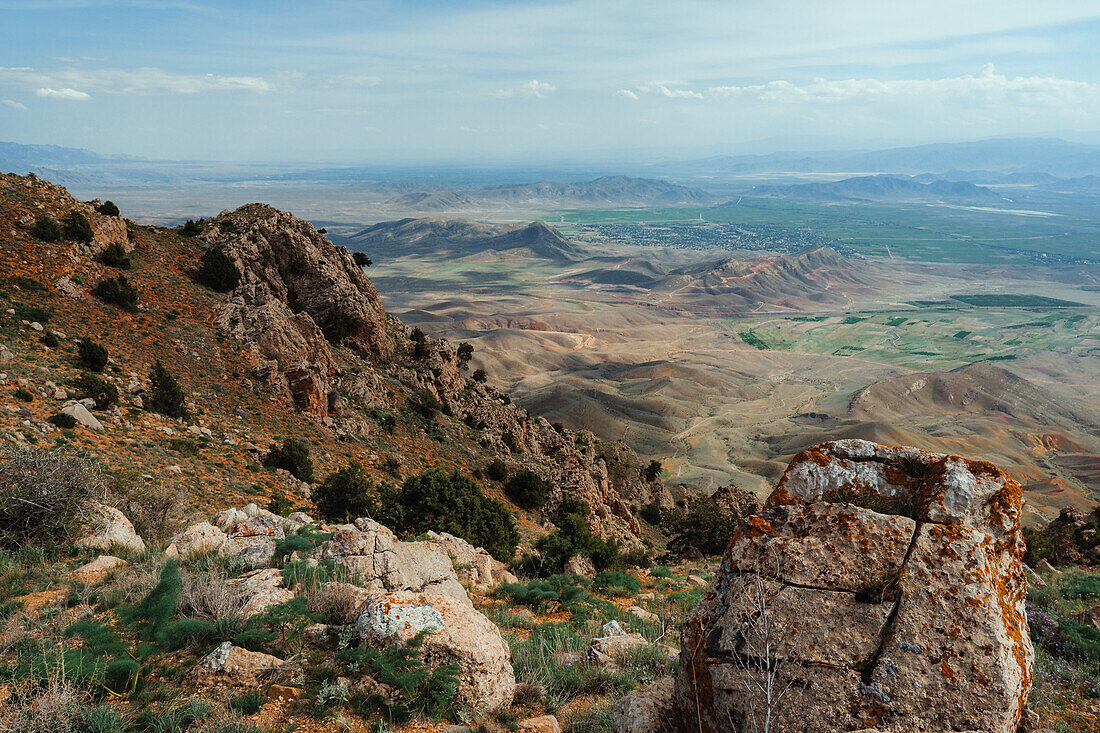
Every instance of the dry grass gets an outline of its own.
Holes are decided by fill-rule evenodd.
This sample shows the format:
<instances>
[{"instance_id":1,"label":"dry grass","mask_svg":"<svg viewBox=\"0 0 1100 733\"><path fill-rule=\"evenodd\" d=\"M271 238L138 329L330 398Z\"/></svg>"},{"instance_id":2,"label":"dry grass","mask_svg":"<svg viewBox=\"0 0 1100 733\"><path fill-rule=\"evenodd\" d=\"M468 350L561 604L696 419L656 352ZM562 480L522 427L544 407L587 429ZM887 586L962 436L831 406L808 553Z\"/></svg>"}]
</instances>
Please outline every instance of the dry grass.
<instances>
[{"instance_id":1,"label":"dry grass","mask_svg":"<svg viewBox=\"0 0 1100 733\"><path fill-rule=\"evenodd\" d=\"M240 623L245 620L244 609L248 599L237 587L227 584L230 576L224 569L214 566L202 572L185 572L183 576L183 586L180 598L180 613L214 622L222 621Z\"/></svg>"},{"instance_id":2,"label":"dry grass","mask_svg":"<svg viewBox=\"0 0 1100 733\"><path fill-rule=\"evenodd\" d=\"M4 733L78 733L82 715L87 706L86 694L66 678L64 669L54 669L43 686L25 685L17 689L0 714L0 730Z\"/></svg>"}]
</instances>

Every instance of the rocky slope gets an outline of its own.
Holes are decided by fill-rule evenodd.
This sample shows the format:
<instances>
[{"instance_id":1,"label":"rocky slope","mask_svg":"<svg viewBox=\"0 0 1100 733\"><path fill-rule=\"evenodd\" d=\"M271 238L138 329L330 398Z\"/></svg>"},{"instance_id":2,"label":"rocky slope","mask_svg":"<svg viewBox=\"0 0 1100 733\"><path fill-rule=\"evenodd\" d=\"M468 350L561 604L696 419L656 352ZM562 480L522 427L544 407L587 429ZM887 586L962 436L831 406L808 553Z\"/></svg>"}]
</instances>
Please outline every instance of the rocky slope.
<instances>
[{"instance_id":1,"label":"rocky slope","mask_svg":"<svg viewBox=\"0 0 1100 733\"><path fill-rule=\"evenodd\" d=\"M432 339L414 340L409 328L385 312L376 290L345 248L334 246L308 222L258 203L207 220L199 237L130 224L71 198L63 189L32 177L2 176L0 271L9 273L3 286L9 309L1 337L12 362L5 383L43 396L21 407L8 403L7 439L18 444L59 434L45 419L72 398L61 385L75 377L74 340L88 336L106 344L114 362L102 377L129 396L106 413L89 403L104 431L80 429L66 440L103 453L110 462L159 479L170 469L194 476L194 491L260 500L278 484L305 499L306 488L289 479L228 469L226 482L201 461L185 460L213 440L224 444L232 462L254 466L259 448L284 435L308 437L326 470L352 458L361 461L382 481L394 480L383 466L397 463L400 473L434 465L473 470L496 458L535 469L554 483L543 517L552 516L563 496L581 498L592 507L591 526L600 534L636 544L640 529L630 505L647 502L660 485L644 480L637 457L624 445L601 444L590 434L559 430L511 403L507 396L465 375L454 344ZM132 409L149 387L144 376L157 358L165 362L189 391L190 425ZM89 294L90 285L117 273L94 258L113 241L133 250L134 269L123 273L139 290L138 306L132 313L103 303ZM43 212L61 218L74 209L85 213L96 233L93 243L41 242L26 229ZM214 247L225 253L240 272L239 285L223 296L191 281L202 252ZM165 444L171 449L180 436L199 438L199 447L184 446L184 455L164 457ZM58 346L46 346L32 323L49 330L62 336ZM532 517L531 532L543 532L542 519Z\"/></svg>"}]
</instances>

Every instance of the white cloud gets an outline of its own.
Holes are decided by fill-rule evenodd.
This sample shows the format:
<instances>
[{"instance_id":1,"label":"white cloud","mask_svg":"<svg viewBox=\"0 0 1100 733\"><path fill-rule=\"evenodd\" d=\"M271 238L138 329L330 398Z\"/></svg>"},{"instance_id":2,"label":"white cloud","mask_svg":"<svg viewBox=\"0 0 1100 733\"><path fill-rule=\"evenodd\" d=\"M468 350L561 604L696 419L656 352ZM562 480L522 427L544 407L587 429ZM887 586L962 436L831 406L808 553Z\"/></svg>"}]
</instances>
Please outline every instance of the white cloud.
<instances>
[{"instance_id":1,"label":"white cloud","mask_svg":"<svg viewBox=\"0 0 1100 733\"><path fill-rule=\"evenodd\" d=\"M2 104L13 109L23 110L27 109L26 105L11 99L0 99L0 104Z\"/></svg>"},{"instance_id":2,"label":"white cloud","mask_svg":"<svg viewBox=\"0 0 1100 733\"><path fill-rule=\"evenodd\" d=\"M755 85L709 87L707 95L716 98L740 98L779 103L818 102L833 103L854 100L881 100L889 98L966 99L973 102L1010 100L1020 103L1046 103L1071 100L1097 92L1097 86L1087 82L1051 77L1009 77L996 73L992 64L986 63L980 74L936 79L914 79L880 80L868 78L833 80L816 79L806 84L794 84L783 79Z\"/></svg>"},{"instance_id":3,"label":"white cloud","mask_svg":"<svg viewBox=\"0 0 1100 733\"><path fill-rule=\"evenodd\" d=\"M491 95L499 98L526 97L543 98L547 95L556 91L556 87L551 84L537 81L533 79L517 87L513 87L496 91Z\"/></svg>"},{"instance_id":4,"label":"white cloud","mask_svg":"<svg viewBox=\"0 0 1100 733\"><path fill-rule=\"evenodd\" d=\"M688 89L671 88L665 84L661 83L652 82L647 84L637 87L639 91L646 93L657 94L667 98L688 99L704 99L704 94Z\"/></svg>"},{"instance_id":5,"label":"white cloud","mask_svg":"<svg viewBox=\"0 0 1100 733\"><path fill-rule=\"evenodd\" d=\"M79 88L105 94L135 94L169 93L188 94L218 91L248 91L260 93L272 91L273 85L261 77L245 76L226 76L214 74L180 74L150 67L135 69L73 67L59 70L46 70L23 67L0 67L0 83L7 81L38 88L38 96L72 99L89 99L90 95L75 90Z\"/></svg>"},{"instance_id":6,"label":"white cloud","mask_svg":"<svg viewBox=\"0 0 1100 733\"><path fill-rule=\"evenodd\" d=\"M628 89L620 89L614 93L614 96L621 97L633 100L641 99L638 94Z\"/></svg>"},{"instance_id":7,"label":"white cloud","mask_svg":"<svg viewBox=\"0 0 1100 733\"><path fill-rule=\"evenodd\" d=\"M70 88L64 88L56 89L48 87L44 87L36 90L36 95L40 97L54 99L84 101L91 99L90 94Z\"/></svg>"},{"instance_id":8,"label":"white cloud","mask_svg":"<svg viewBox=\"0 0 1100 733\"><path fill-rule=\"evenodd\" d=\"M327 77L326 82L326 86L335 87L373 87L381 84L382 80L380 77L367 75L335 75Z\"/></svg>"}]
</instances>

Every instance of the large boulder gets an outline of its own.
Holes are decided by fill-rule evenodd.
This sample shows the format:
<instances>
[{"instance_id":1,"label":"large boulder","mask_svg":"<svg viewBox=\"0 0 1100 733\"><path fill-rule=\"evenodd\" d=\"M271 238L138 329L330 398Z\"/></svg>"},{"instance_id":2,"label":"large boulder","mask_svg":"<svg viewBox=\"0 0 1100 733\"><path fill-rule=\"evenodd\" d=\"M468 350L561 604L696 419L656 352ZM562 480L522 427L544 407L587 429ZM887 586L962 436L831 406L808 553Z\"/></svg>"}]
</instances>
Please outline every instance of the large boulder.
<instances>
[{"instance_id":1,"label":"large boulder","mask_svg":"<svg viewBox=\"0 0 1100 733\"><path fill-rule=\"evenodd\" d=\"M187 528L173 538L165 552L168 557L186 560L197 557L201 557L223 551L228 540L225 532L207 522L201 522Z\"/></svg>"},{"instance_id":2,"label":"large boulder","mask_svg":"<svg viewBox=\"0 0 1100 733\"><path fill-rule=\"evenodd\" d=\"M242 614L246 619L261 613L271 607L284 603L294 598L293 591L282 586L282 571L275 568L268 568L253 571L237 578L233 578L227 581L227 586L234 589L246 599Z\"/></svg>"},{"instance_id":3,"label":"large boulder","mask_svg":"<svg viewBox=\"0 0 1100 733\"><path fill-rule=\"evenodd\" d=\"M822 444L796 456L762 511L734 535L714 584L684 623L675 695L678 722L686 729L705 731L746 730L768 714L772 731L855 730L1016 733L1031 684L1033 653L1027 628L1020 520L1022 496L1020 485L990 464L908 448L888 448L861 440ZM786 690L780 700L768 690Z\"/></svg>"},{"instance_id":4,"label":"large boulder","mask_svg":"<svg viewBox=\"0 0 1100 733\"><path fill-rule=\"evenodd\" d=\"M613 705L611 712L613 730L617 733L664 733L670 729L670 721L673 710L673 697L675 684L672 677L664 677L639 690L633 691Z\"/></svg>"},{"instance_id":5,"label":"large boulder","mask_svg":"<svg viewBox=\"0 0 1100 733\"><path fill-rule=\"evenodd\" d=\"M283 660L268 654L250 651L234 645L230 642L224 642L200 661L195 670L195 675L201 679L212 681L219 678L226 678L236 683L254 685L263 673L276 669L283 664Z\"/></svg>"},{"instance_id":6,"label":"large boulder","mask_svg":"<svg viewBox=\"0 0 1100 733\"><path fill-rule=\"evenodd\" d=\"M454 701L456 705L474 710L491 710L511 704L515 690L515 681L509 647L494 624L467 603L447 594L400 592L376 595L369 601L357 624L361 640L373 646L382 647L405 643L422 631L428 632L421 647L423 661L433 668L450 664L459 665L459 682Z\"/></svg>"},{"instance_id":7,"label":"large boulder","mask_svg":"<svg viewBox=\"0 0 1100 733\"><path fill-rule=\"evenodd\" d=\"M106 551L116 548L123 548L132 553L142 554L145 550L145 543L135 530L132 524L121 511L113 507L97 503L91 505L86 512L85 523L74 544L80 548L101 551Z\"/></svg>"},{"instance_id":8,"label":"large boulder","mask_svg":"<svg viewBox=\"0 0 1100 733\"><path fill-rule=\"evenodd\" d=\"M474 546L466 540L445 532L439 533L429 530L427 542L441 548L451 559L460 580L480 590L484 590L500 585L507 570L505 565L491 556L489 552L482 548Z\"/></svg>"},{"instance_id":9,"label":"large boulder","mask_svg":"<svg viewBox=\"0 0 1100 733\"><path fill-rule=\"evenodd\" d=\"M375 590L398 591L405 590L419 592L448 594L469 604L469 599L457 576L450 558L444 550L433 542L400 542L389 529L369 519L359 518L354 525L341 525L335 529L330 539L318 546L313 552L313 557L322 560L331 560L353 575L358 575L360 584Z\"/></svg>"},{"instance_id":10,"label":"large boulder","mask_svg":"<svg viewBox=\"0 0 1100 733\"><path fill-rule=\"evenodd\" d=\"M227 533L226 550L244 559L253 565L261 565L272 561L276 544L285 538L282 519L270 512L262 511L254 516L234 524Z\"/></svg>"}]
</instances>

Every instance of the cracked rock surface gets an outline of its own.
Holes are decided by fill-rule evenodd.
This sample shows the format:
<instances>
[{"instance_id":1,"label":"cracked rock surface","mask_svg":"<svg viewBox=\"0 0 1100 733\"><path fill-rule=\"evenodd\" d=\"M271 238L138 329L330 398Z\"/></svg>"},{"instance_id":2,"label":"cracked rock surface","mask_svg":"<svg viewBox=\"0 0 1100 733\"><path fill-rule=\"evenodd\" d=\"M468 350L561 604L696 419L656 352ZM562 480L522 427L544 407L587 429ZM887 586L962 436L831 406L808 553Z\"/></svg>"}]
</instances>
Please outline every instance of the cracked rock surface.
<instances>
[{"instance_id":1,"label":"cracked rock surface","mask_svg":"<svg viewBox=\"0 0 1100 733\"><path fill-rule=\"evenodd\" d=\"M1022 495L1018 484L990 464L906 448L892 448L849 439L816 446L795 457L761 513L749 520L732 540L715 581L684 625L674 696L677 722L687 731L757 730L767 716L772 731L981 731L1015 733L1020 722L1031 683L1033 652L1027 629L1020 521Z\"/></svg>"}]
</instances>

